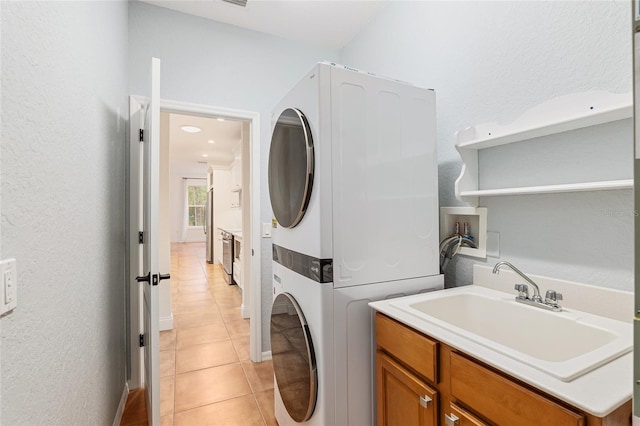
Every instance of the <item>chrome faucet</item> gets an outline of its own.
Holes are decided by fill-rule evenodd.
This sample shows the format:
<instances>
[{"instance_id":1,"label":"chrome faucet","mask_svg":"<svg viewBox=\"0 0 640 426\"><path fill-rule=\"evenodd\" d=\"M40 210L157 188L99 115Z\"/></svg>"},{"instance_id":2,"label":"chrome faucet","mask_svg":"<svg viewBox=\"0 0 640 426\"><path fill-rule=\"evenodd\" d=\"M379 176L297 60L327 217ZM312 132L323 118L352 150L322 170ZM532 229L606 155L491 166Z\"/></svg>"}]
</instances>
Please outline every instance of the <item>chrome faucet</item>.
<instances>
[{"instance_id":1,"label":"chrome faucet","mask_svg":"<svg viewBox=\"0 0 640 426\"><path fill-rule=\"evenodd\" d=\"M562 310L561 306L557 303L558 300L562 300L562 295L553 290L547 290L545 299L543 300L540 294L540 290L538 285L526 275L509 262L502 261L496 264L493 269L493 273L497 275L502 267L504 266L508 267L526 281L528 285L532 287L533 291L533 295L530 299L527 284L517 284L513 288L518 291L518 295L515 301L557 312Z\"/></svg>"}]
</instances>

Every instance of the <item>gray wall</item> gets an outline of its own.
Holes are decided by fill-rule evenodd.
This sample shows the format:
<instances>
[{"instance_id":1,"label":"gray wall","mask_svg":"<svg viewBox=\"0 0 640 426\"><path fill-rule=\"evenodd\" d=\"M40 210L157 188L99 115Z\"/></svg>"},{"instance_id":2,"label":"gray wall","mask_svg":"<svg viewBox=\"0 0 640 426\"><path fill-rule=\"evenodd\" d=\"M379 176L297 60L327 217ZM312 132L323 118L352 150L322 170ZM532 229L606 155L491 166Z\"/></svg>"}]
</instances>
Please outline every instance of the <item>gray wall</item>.
<instances>
[{"instance_id":1,"label":"gray wall","mask_svg":"<svg viewBox=\"0 0 640 426\"><path fill-rule=\"evenodd\" d=\"M271 213L266 182L271 108L315 62L326 58L437 89L438 99L440 205L458 205L452 186L461 166L452 142L455 130L486 121L510 122L530 107L556 96L596 88L622 93L631 89L630 7L626 2L396 2L386 7L363 32L341 52L321 49L139 3L109 2L2 2L1 33L2 141L0 155L2 213L0 250L3 256L18 258L18 309L2 319L1 420L4 424L111 424L125 383L124 290L124 147L128 93L145 94L150 56L163 59L162 98L256 111L262 115L262 157L261 218L270 223ZM501 256L534 273L630 290L632 285L632 203L630 190L605 193L511 197L480 200L489 210L489 229L501 233ZM270 240L262 240L263 329L266 337L271 291ZM473 260L460 258L450 266L448 284L468 284ZM612 168L631 169L623 142ZM613 134L631 140L628 123L614 124ZM493 161L511 158L496 150Z\"/></svg>"},{"instance_id":2,"label":"gray wall","mask_svg":"<svg viewBox=\"0 0 640 426\"><path fill-rule=\"evenodd\" d=\"M73 425L112 424L125 385L124 232L124 164L127 99L127 4L122 2L3 2L1 23L2 97L1 196L3 201L1 227L3 256L17 258L18 276L18 308L2 320L2 423L6 425L61 424Z\"/></svg>"},{"instance_id":3,"label":"gray wall","mask_svg":"<svg viewBox=\"0 0 640 426\"><path fill-rule=\"evenodd\" d=\"M595 89L622 92L631 91L631 9L628 2L395 2L387 6L341 53L341 61L349 65L435 89L437 96L440 206L462 205L454 197L454 182L459 174L461 164L454 146L454 131L485 122L509 123L531 107L558 96ZM511 260L524 271L608 287L631 290L633 265L633 215L632 190L532 196L481 198L480 205L488 208L488 230L500 233L501 260ZM630 119L610 125L604 137L596 135L600 130L547 138L534 150L542 154L532 158L525 143L521 151L513 151L515 145L492 153L494 164L506 164L520 157L539 165L538 177L552 172L553 180L563 176L562 160L573 167L578 161L570 150L576 139L590 148L603 143L614 152L603 162L585 162L581 170L588 176L597 171L612 176L622 169L622 177L631 178L632 139ZM460 256L449 265L446 282L450 286L471 283L471 265L479 260ZM512 173L499 178L518 186ZM485 263L492 264L499 259L489 258ZM611 138L620 138L619 143L612 143Z\"/></svg>"},{"instance_id":4,"label":"gray wall","mask_svg":"<svg viewBox=\"0 0 640 426\"><path fill-rule=\"evenodd\" d=\"M150 59L154 55L162 60L161 85L161 98L170 100L253 111L261 113L261 221L270 224L272 215L267 186L268 149L271 135L271 109L304 74L318 61L337 59L337 52L286 40L276 37L138 2L131 2L129 10L129 85L131 93L145 95L147 91ZM262 286L263 350L269 350L269 319L272 296L271 257L271 239L263 239L260 251L262 258Z\"/></svg>"}]
</instances>

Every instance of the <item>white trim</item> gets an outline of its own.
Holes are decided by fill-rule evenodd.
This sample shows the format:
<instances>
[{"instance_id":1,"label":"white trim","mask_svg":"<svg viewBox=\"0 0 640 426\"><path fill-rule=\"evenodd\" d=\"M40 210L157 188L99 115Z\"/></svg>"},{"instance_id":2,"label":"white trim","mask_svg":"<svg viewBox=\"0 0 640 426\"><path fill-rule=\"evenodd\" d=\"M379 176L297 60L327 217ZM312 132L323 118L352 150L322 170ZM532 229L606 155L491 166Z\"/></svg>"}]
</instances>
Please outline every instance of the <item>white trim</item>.
<instances>
[{"instance_id":1,"label":"white trim","mask_svg":"<svg viewBox=\"0 0 640 426\"><path fill-rule=\"evenodd\" d=\"M253 362L262 362L262 323L261 300L261 219L260 214L261 208L260 199L260 148L261 144L260 133L260 114L256 112L239 110L220 107L160 99L160 107L162 111L171 111L185 114L221 116L249 121L251 125L250 148L250 186L251 206L250 247L253 251L253 256L249 256L250 262L251 279L246 281L251 285L245 286L244 290L248 297L249 302L250 326L250 357Z\"/></svg>"},{"instance_id":2,"label":"white trim","mask_svg":"<svg viewBox=\"0 0 640 426\"><path fill-rule=\"evenodd\" d=\"M241 317L245 319L250 318L250 309L243 303L241 306Z\"/></svg>"},{"instance_id":3,"label":"white trim","mask_svg":"<svg viewBox=\"0 0 640 426\"><path fill-rule=\"evenodd\" d=\"M267 361L272 359L272 352L270 351L264 351L263 353L262 351L261 358L262 358L261 361Z\"/></svg>"},{"instance_id":4,"label":"white trim","mask_svg":"<svg viewBox=\"0 0 640 426\"><path fill-rule=\"evenodd\" d=\"M159 320L159 330L162 331L172 330L173 328L173 313L169 313L171 314L169 316L161 317Z\"/></svg>"},{"instance_id":5,"label":"white trim","mask_svg":"<svg viewBox=\"0 0 640 426\"><path fill-rule=\"evenodd\" d=\"M258 113L252 120L251 131L251 150L250 191L252 209L251 216L251 235L250 246L253 250L250 258L250 280L245 279L245 283L249 280L250 286L245 285L245 288L250 287L250 312L252 320L250 322L250 356L252 361L257 362L262 361L262 305L261 288L262 284L261 275L261 244L262 246L260 208L261 204L260 189L261 182L260 169L261 158L260 149L261 145L260 128L260 118Z\"/></svg>"},{"instance_id":6,"label":"white trim","mask_svg":"<svg viewBox=\"0 0 640 426\"><path fill-rule=\"evenodd\" d=\"M119 426L121 422L126 404L129 392L128 382L125 382L123 392L116 412L113 423L113 426Z\"/></svg>"},{"instance_id":7,"label":"white trim","mask_svg":"<svg viewBox=\"0 0 640 426\"><path fill-rule=\"evenodd\" d=\"M129 304L128 308L130 313L128 326L129 354L130 372L129 383L131 390L143 386L143 352L139 346L139 335L142 329L142 306L141 287L134 278L142 273L138 262L141 248L138 242L138 225L139 207L141 200L140 181L138 175L138 170L140 163L139 129L143 128L142 117L142 107L147 101L146 97L130 95L129 112L129 212L128 218L129 224L129 259L129 274L128 278ZM133 122L136 117L139 121L137 123Z\"/></svg>"}]
</instances>

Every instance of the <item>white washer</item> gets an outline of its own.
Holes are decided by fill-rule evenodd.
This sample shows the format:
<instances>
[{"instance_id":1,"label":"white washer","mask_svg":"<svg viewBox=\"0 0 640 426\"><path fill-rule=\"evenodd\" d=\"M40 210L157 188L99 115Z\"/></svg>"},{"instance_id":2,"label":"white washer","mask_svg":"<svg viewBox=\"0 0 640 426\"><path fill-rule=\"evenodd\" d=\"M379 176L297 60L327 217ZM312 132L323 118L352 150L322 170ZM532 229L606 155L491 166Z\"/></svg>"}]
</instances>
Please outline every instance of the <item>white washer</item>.
<instances>
[{"instance_id":1,"label":"white washer","mask_svg":"<svg viewBox=\"0 0 640 426\"><path fill-rule=\"evenodd\" d=\"M434 92L330 63L320 63L315 66L274 109L273 130L269 162L269 184L272 207L279 225L273 232L274 307L272 352L276 374L276 418L281 426L298 422L321 425L366 425L374 423L374 347L370 301L442 288L443 281L439 271L438 255L437 166ZM280 322L292 316L294 311L306 319L308 340L312 341L314 356L308 355L308 364L315 359L316 373L310 374L310 383L318 387L314 405L310 401L286 400L296 392L283 392L277 382L291 384L292 341L283 345ZM293 299L298 307L281 307ZM307 401L306 411L297 407ZM301 400L312 394L303 392Z\"/></svg>"},{"instance_id":2,"label":"white washer","mask_svg":"<svg viewBox=\"0 0 640 426\"><path fill-rule=\"evenodd\" d=\"M295 424L300 421L310 425L324 426L333 424L334 401L333 392L333 338L332 297L333 290L330 285L322 284L302 276L281 265L274 262L274 285L276 290L271 318L271 333L273 366L281 378L274 383L275 414L280 426ZM297 302L300 312L291 308L288 300L283 301L279 299L283 294L287 294ZM308 326L307 330L302 329L300 322L295 324L298 314L302 314ZM310 343L308 348L304 339L307 332ZM282 325L293 322L297 329ZM287 407L282 399L287 399ZM306 360L305 355L310 352Z\"/></svg>"},{"instance_id":3,"label":"white washer","mask_svg":"<svg viewBox=\"0 0 640 426\"><path fill-rule=\"evenodd\" d=\"M442 278L438 276L397 282L394 287L395 293L391 294L388 282L334 290L330 284L322 284L301 275L274 261L273 266L275 292L271 318L271 335L274 372L281 372L287 383L281 387L275 380L274 393L276 418L280 426L302 423L315 426L340 425L371 425L375 423L375 408L373 401L375 386L375 343L372 331L373 311L368 307L369 302L396 296L408 295L442 288ZM300 324L307 323L308 329L292 333L284 330L283 323L294 319L299 313L305 318ZM286 294L298 304L299 312L278 300L281 294ZM282 392L293 394L293 402L286 408ZM308 333L309 346L303 341L304 333ZM305 386L298 386L304 378L308 379ZM306 352L310 353L305 364L304 358Z\"/></svg>"}]
</instances>

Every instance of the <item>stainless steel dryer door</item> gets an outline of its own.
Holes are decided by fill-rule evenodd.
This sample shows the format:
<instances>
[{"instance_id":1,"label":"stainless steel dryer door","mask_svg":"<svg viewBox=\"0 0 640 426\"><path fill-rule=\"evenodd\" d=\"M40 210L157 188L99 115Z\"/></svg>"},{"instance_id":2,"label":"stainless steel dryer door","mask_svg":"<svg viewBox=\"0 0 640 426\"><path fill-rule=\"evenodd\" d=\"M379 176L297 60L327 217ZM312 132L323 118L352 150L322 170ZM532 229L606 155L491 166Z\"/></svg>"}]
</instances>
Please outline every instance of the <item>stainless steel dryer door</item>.
<instances>
[{"instance_id":1,"label":"stainless steel dryer door","mask_svg":"<svg viewBox=\"0 0 640 426\"><path fill-rule=\"evenodd\" d=\"M291 294L287 293L281 293L274 299L271 320L271 340L272 360L277 386L283 402L291 418L297 422L303 422L310 418L315 408L318 385L316 359L309 329L301 309Z\"/></svg>"},{"instance_id":2,"label":"stainless steel dryer door","mask_svg":"<svg viewBox=\"0 0 640 426\"><path fill-rule=\"evenodd\" d=\"M270 148L268 169L269 191L273 212L279 224L286 228L293 228L301 221L306 211L312 191L314 170L314 149L312 137L308 122L303 113L296 109L289 108L282 112L274 128Z\"/></svg>"}]
</instances>

